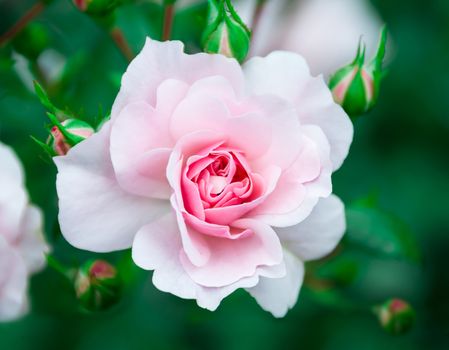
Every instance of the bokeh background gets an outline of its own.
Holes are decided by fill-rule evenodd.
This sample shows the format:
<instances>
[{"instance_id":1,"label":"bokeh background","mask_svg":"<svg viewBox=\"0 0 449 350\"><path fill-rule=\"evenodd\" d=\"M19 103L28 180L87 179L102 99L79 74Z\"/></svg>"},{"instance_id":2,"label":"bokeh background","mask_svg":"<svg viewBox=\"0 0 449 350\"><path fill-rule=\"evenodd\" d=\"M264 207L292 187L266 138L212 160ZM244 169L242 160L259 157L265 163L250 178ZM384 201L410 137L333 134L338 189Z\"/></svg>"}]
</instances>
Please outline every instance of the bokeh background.
<instances>
[{"instance_id":1,"label":"bokeh background","mask_svg":"<svg viewBox=\"0 0 449 350\"><path fill-rule=\"evenodd\" d=\"M349 205L368 196L377 198L378 206L400 218L410 230L419 250L420 258L392 257L348 242L343 244L340 260L348 261L338 288L329 290L305 286L295 307L282 319L276 319L262 310L247 293L240 291L225 299L217 311L212 313L197 307L194 301L186 301L158 291L151 284L151 274L130 265L129 282L122 302L113 309L98 313L81 312L71 287L59 274L49 268L32 278L30 289L33 311L20 321L0 325L0 349L246 349L449 349L449 275L448 271L449 225L449 2L445 0L373 0L372 4L387 24L394 43L394 54L390 62L377 108L355 122L355 137L350 154L344 165L334 176L334 190ZM69 62L61 81L48 90L56 105L69 109L85 120L94 123L110 109L119 87L118 81L128 64L105 32L87 16L77 11L68 0L57 0L35 20L48 30L54 66L63 58ZM55 169L31 139L30 134L44 141L47 135L45 110L11 65L10 46L0 49L0 140L14 147L24 165L31 199L45 211L46 236L54 247L55 256L67 264L76 264L96 255L79 251L69 246L56 231L57 203L55 188ZM151 1L138 1L122 7L118 13L118 22L136 53L140 49L146 36L161 38L162 8ZM416 324L409 333L399 336L387 334L370 311L371 306L394 296L408 300L416 309ZM172 37L185 41L188 51L197 51L206 11L205 3L177 12ZM0 34L33 4L32 0L0 0ZM118 253L101 256L122 266L129 264L129 255ZM317 265L325 275L332 269L332 260ZM375 221L369 234L377 235Z\"/></svg>"}]
</instances>

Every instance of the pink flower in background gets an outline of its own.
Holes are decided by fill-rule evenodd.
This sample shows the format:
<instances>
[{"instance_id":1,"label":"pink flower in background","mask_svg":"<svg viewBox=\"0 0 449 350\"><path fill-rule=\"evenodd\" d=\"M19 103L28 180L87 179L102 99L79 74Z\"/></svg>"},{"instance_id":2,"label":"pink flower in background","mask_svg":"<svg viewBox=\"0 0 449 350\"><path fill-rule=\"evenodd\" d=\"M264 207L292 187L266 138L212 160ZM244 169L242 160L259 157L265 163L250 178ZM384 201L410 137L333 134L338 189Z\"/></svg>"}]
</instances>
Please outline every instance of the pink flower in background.
<instances>
[{"instance_id":1,"label":"pink flower in background","mask_svg":"<svg viewBox=\"0 0 449 350\"><path fill-rule=\"evenodd\" d=\"M38 208L29 204L27 194L24 187L23 172L19 161L11 149L0 143L0 277L0 321L7 321L15 319L25 313L28 307L27 290L29 276L43 268L45 261L44 253L49 250L43 239L42 230L42 215Z\"/></svg>"},{"instance_id":2,"label":"pink flower in background","mask_svg":"<svg viewBox=\"0 0 449 350\"><path fill-rule=\"evenodd\" d=\"M274 50L286 50L302 54L309 64L313 74L323 74L327 76L333 73L342 66L352 61L356 52L359 39L362 35L364 40L367 44L367 56L370 57L374 52L382 22L378 14L368 0L303 0L294 2L286 0L268 0L257 30L254 34L250 55L264 55ZM246 23L250 24L256 0L242 0L236 2L238 12Z\"/></svg>"},{"instance_id":3,"label":"pink flower in background","mask_svg":"<svg viewBox=\"0 0 449 350\"><path fill-rule=\"evenodd\" d=\"M349 118L334 101L322 77L311 77L305 60L295 53L275 52L264 58L252 58L241 68L236 61L220 55L184 55L182 43L174 41L162 43L148 39L142 51L130 65L122 80L122 86L112 108L111 119L100 131L71 149L66 156L54 158L58 168L57 186L60 210L59 218L63 236L76 247L97 252L107 252L131 247L135 263L144 269L154 270L153 283L159 289L187 299L196 299L199 306L212 310L217 308L221 300L238 288L245 288L263 308L280 318L295 304L304 274L303 261L320 258L332 251L345 231L344 206L332 193L331 173L341 165L348 152L353 132Z\"/></svg>"}]
</instances>

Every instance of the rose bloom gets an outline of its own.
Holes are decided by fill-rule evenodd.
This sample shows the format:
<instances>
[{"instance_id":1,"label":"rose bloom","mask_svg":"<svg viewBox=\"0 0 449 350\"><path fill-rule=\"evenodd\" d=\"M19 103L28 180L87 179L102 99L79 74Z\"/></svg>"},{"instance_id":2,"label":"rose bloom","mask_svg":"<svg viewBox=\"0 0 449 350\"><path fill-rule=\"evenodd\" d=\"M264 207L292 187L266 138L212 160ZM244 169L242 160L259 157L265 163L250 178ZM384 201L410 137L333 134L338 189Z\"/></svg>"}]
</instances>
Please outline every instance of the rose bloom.
<instances>
[{"instance_id":1,"label":"rose bloom","mask_svg":"<svg viewBox=\"0 0 449 350\"><path fill-rule=\"evenodd\" d=\"M368 0L302 0L298 1L282 0L268 0L262 14L258 27L252 38L251 55L264 55L274 50L286 50L295 52L303 55L309 64L313 74L323 74L327 76L334 73L337 69L349 63L354 59L359 41L361 36L367 45L367 57L371 57L375 51L382 22L378 14ZM251 24L251 20L257 0L243 0L235 2L238 12L246 23Z\"/></svg>"},{"instance_id":2,"label":"rose bloom","mask_svg":"<svg viewBox=\"0 0 449 350\"><path fill-rule=\"evenodd\" d=\"M322 257L332 251L345 231L344 207L340 200L332 194L331 173L341 165L348 152L353 133L352 124L342 108L333 102L331 94L322 78L311 76L305 60L295 53L275 52L264 58L253 58L241 67L236 60L219 55L200 54L190 55L183 53L183 43L175 41L162 43L148 39L142 51L129 66L122 79L121 88L112 108L111 119L100 131L71 149L66 156L54 158L58 168L57 187L60 209L59 220L64 237L75 247L97 252L108 252L132 247L132 255L137 266L153 271L153 283L159 289L187 299L196 299L199 306L212 310L217 308L221 300L238 288L245 288L264 309L280 318L295 304L304 277L304 262Z\"/></svg>"},{"instance_id":3,"label":"rose bloom","mask_svg":"<svg viewBox=\"0 0 449 350\"><path fill-rule=\"evenodd\" d=\"M43 239L42 230L42 215L38 208L28 203L28 198L24 186L24 178L22 169L18 159L10 148L0 143L0 266L0 321L9 321L17 318L25 313L28 308L27 290L29 276L42 269L45 264L45 258L44 253L49 250Z\"/></svg>"}]
</instances>

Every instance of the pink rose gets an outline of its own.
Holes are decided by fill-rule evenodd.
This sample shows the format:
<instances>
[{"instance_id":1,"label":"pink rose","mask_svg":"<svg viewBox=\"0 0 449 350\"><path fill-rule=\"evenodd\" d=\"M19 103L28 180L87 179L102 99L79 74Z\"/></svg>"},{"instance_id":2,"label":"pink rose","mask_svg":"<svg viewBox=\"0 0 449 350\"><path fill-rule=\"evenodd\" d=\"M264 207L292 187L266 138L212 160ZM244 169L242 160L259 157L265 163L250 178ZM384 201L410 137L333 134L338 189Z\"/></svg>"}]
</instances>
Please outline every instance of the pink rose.
<instances>
[{"instance_id":1,"label":"pink rose","mask_svg":"<svg viewBox=\"0 0 449 350\"><path fill-rule=\"evenodd\" d=\"M311 77L306 62L299 55L286 52L275 52L264 58L253 58L241 68L236 61L220 55L184 54L182 43L174 41L162 43L148 39L142 51L130 65L122 80L121 89L112 108L111 119L100 131L71 149L66 156L55 158L58 169L57 188L59 197L61 229L66 239L76 247L98 252L107 252L131 247L135 263L145 269L154 270L153 283L159 289L187 299L196 299L199 306L212 310L216 309L222 299L238 288L245 288L263 308L281 317L295 304L304 274L303 262L325 256L335 247L345 230L343 203L332 194L331 173L340 166L347 154L352 138L352 124L342 109L335 103L322 77Z\"/></svg>"},{"instance_id":2,"label":"pink rose","mask_svg":"<svg viewBox=\"0 0 449 350\"><path fill-rule=\"evenodd\" d=\"M45 263L44 253L49 250L43 239L42 232L42 216L39 209L29 204L27 194L24 188L23 172L19 161L11 149L0 143L0 276L0 321L10 321L20 316L26 312L28 307L27 290L29 275L42 269Z\"/></svg>"}]
</instances>

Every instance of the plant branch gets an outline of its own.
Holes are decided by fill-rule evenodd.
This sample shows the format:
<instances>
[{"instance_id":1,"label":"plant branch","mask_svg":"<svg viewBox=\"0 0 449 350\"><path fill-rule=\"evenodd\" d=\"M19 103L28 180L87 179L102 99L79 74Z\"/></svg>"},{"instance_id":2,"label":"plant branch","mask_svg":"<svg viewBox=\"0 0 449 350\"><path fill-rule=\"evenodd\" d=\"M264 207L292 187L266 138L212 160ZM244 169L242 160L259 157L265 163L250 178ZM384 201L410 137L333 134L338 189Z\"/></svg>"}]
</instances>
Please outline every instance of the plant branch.
<instances>
[{"instance_id":1,"label":"plant branch","mask_svg":"<svg viewBox=\"0 0 449 350\"><path fill-rule=\"evenodd\" d=\"M261 17L263 13L267 0L258 0L256 4L252 18L251 25L252 38L253 38L256 32L260 22Z\"/></svg>"},{"instance_id":2,"label":"plant branch","mask_svg":"<svg viewBox=\"0 0 449 350\"><path fill-rule=\"evenodd\" d=\"M10 29L0 36L0 47L4 46L8 42L14 38L25 26L42 12L45 7L45 3L38 1L13 25Z\"/></svg>"},{"instance_id":3,"label":"plant branch","mask_svg":"<svg viewBox=\"0 0 449 350\"><path fill-rule=\"evenodd\" d=\"M130 61L134 58L134 55L123 33L118 27L113 27L109 32L111 37L115 43L118 48L127 60Z\"/></svg>"},{"instance_id":4,"label":"plant branch","mask_svg":"<svg viewBox=\"0 0 449 350\"><path fill-rule=\"evenodd\" d=\"M164 20L163 25L162 40L165 41L170 39L172 27L173 26L174 10L174 5L173 3L171 4L165 4L164 7Z\"/></svg>"}]
</instances>

